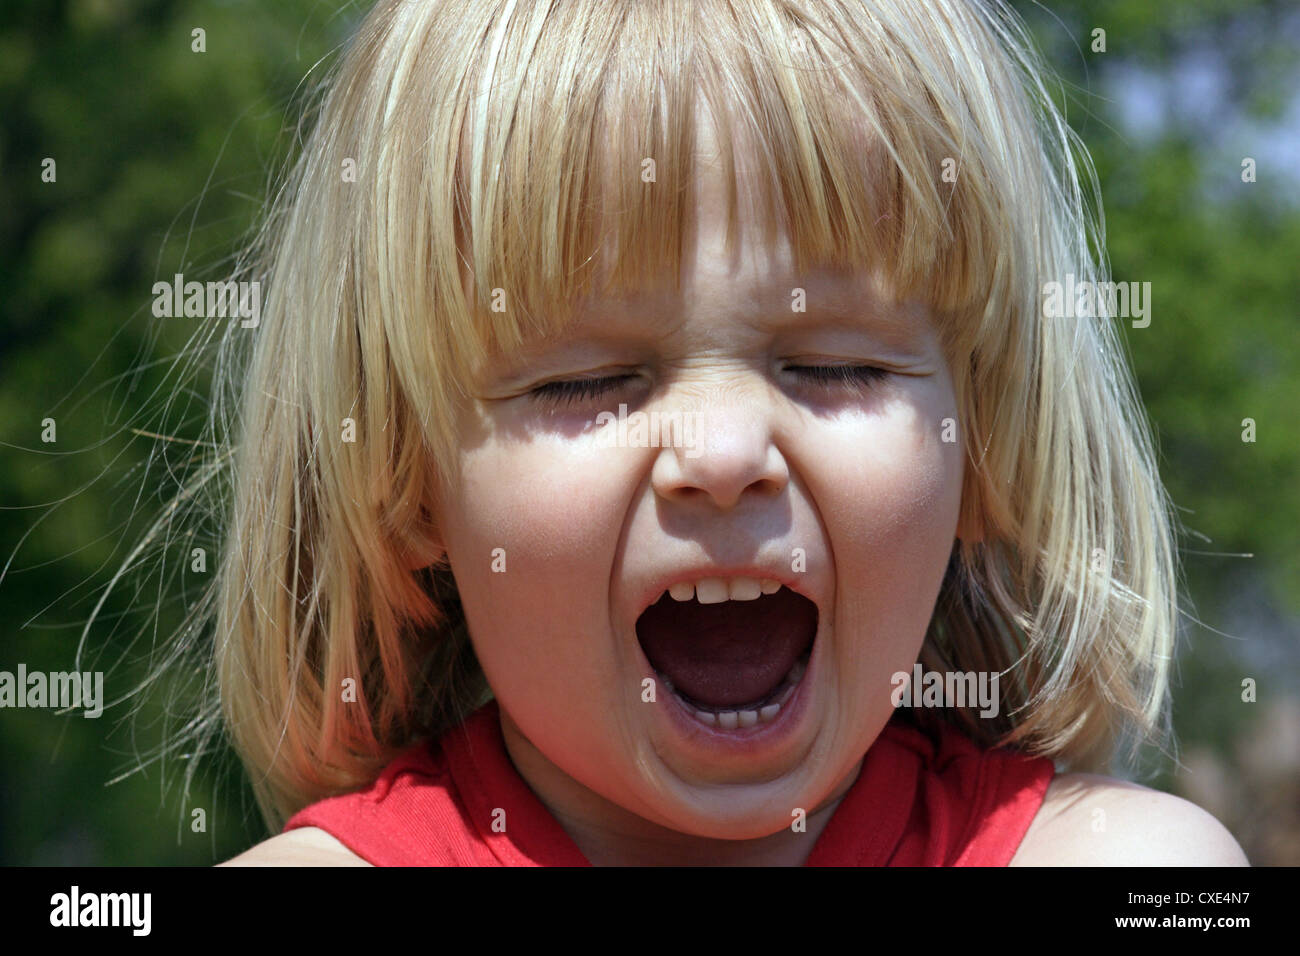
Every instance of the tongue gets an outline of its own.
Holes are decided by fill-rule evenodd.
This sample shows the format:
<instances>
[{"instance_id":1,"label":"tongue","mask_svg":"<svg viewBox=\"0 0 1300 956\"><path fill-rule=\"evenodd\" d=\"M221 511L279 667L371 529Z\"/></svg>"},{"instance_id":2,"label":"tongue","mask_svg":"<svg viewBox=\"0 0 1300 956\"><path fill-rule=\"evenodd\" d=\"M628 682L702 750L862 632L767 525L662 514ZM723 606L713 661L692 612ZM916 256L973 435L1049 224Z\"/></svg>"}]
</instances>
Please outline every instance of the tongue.
<instances>
[{"instance_id":1,"label":"tongue","mask_svg":"<svg viewBox=\"0 0 1300 956\"><path fill-rule=\"evenodd\" d=\"M759 702L777 688L798 659L810 648L816 633L817 611L813 602L785 588L751 601L732 601L703 605L694 599L681 603L666 594L637 620L637 634L649 662L683 694L698 703L718 709Z\"/></svg>"}]
</instances>

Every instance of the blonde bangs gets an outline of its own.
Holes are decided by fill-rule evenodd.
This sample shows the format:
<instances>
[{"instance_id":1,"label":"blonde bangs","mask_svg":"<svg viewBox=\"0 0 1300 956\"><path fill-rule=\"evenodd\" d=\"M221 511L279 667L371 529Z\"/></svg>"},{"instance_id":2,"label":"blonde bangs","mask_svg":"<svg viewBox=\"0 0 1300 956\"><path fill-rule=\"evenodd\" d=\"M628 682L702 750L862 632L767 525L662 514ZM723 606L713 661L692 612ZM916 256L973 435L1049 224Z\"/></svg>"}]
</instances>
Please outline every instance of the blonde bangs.
<instances>
[{"instance_id":1,"label":"blonde bangs","mask_svg":"<svg viewBox=\"0 0 1300 956\"><path fill-rule=\"evenodd\" d=\"M395 60L391 84L371 98L383 101L384 121L368 134L379 147L364 232L369 260L362 298L376 303L400 378L416 407L448 409L488 354L511 354L529 340L561 331L589 295L627 295L666 278L676 284L694 228L700 114L707 109L721 146L729 246L736 240L742 212L769 244L786 238L798 273L819 269L878 272L897 296L922 301L950 320L944 328L952 340L970 329L969 310L1007 292L1030 265L1029 250L1013 245L1027 231L1007 199L1035 169L989 138L977 116L1018 102L1014 94L955 62L921 63L906 54L929 31L950 27L905 10L890 24L833 3L806 10L787 4L728 4L711 0L694 4L486 5L468 11L406 6L387 34L374 55ZM441 56L420 55L436 37ZM430 382L443 385L443 395L428 394ZM582 56L574 55L574 37L582 37Z\"/></svg>"}]
</instances>

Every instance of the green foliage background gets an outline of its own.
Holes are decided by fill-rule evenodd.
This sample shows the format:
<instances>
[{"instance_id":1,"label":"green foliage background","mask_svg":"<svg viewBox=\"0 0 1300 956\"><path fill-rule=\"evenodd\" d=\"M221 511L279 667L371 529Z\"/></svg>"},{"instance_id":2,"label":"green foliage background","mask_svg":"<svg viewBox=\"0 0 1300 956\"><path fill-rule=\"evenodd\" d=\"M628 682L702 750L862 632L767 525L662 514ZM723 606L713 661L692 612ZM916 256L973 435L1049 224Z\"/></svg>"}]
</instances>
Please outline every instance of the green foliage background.
<instances>
[{"instance_id":1,"label":"green foliage background","mask_svg":"<svg viewBox=\"0 0 1300 956\"><path fill-rule=\"evenodd\" d=\"M160 506L184 447L163 459L146 433L160 428L179 441L199 437L207 382L201 376L180 389L170 370L193 330L191 319L154 321L148 310L152 282L179 272L214 276L255 224L268 184L297 136L291 97L306 73L347 37L363 9L306 0L130 3L125 0L30 0L10 4L0 38L0 289L0 669L67 670L94 603ZM1152 283L1152 325L1124 333L1161 449L1163 473L1189 531L1182 541L1191 615L1181 643L1175 696L1179 754L1160 761L1152 784L1189 796L1221 817L1256 863L1300 863L1300 574L1299 417L1300 161L1259 165L1257 183L1241 183L1240 163L1294 113L1299 74L1295 17L1285 4L1242 0L1017 4L1063 81L1059 94L1098 165L1114 278ZM188 795L181 790L178 760L105 786L152 747L169 705L165 694L142 703L128 700L94 720L30 710L0 711L0 863L205 864L229 857L265 835L234 762L218 759ZM171 633L200 584L181 563L163 574L169 593L118 587L106 601L87 647L105 661L128 660L107 684L110 698L142 678L153 640ZM1218 115L1169 116L1156 137L1123 132L1115 90L1129 69L1164 78L1206 49L1225 60L1232 83ZM1258 703L1241 702L1244 677L1258 681ZM45 417L57 419L57 443L39 441ZM57 161L57 183L40 181L45 156ZM206 53L190 51L194 27L206 30ZM1090 50L1094 27L1107 31L1106 52ZM182 694L202 675L180 674L173 689ZM1256 421L1256 442L1241 441L1244 418ZM191 828L193 809L205 810L206 831ZM139 615L165 598L156 624ZM122 721L138 705L138 723Z\"/></svg>"}]
</instances>

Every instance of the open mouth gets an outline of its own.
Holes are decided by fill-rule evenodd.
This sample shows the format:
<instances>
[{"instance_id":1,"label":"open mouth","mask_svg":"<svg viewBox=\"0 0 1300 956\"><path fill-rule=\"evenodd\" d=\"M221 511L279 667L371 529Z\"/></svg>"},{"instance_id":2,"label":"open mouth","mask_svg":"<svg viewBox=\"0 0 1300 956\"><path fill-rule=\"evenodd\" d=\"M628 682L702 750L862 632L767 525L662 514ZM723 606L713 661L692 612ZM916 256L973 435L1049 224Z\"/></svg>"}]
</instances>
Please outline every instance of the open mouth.
<instances>
[{"instance_id":1,"label":"open mouth","mask_svg":"<svg viewBox=\"0 0 1300 956\"><path fill-rule=\"evenodd\" d=\"M717 603L701 603L695 595L680 601L666 592L638 618L636 628L640 646L661 681L702 724L727 730L750 727L774 721L804 675L817 631L818 613L815 603L783 586L751 600L723 600Z\"/></svg>"}]
</instances>

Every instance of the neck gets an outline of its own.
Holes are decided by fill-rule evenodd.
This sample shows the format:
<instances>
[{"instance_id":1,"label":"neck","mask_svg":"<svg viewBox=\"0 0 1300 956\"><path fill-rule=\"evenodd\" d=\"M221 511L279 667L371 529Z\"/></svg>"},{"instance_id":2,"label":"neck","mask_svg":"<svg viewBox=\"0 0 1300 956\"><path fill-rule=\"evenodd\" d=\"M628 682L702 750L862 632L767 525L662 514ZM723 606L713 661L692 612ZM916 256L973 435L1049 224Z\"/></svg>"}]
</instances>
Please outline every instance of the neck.
<instances>
[{"instance_id":1,"label":"neck","mask_svg":"<svg viewBox=\"0 0 1300 956\"><path fill-rule=\"evenodd\" d=\"M594 824L588 819L551 809L564 830L594 866L803 866L841 799L837 798L808 816L806 832L794 832L787 828L766 837L750 840L721 840L689 835L648 824L645 830L626 826Z\"/></svg>"},{"instance_id":2,"label":"neck","mask_svg":"<svg viewBox=\"0 0 1300 956\"><path fill-rule=\"evenodd\" d=\"M857 777L862 763L856 763L828 800L807 815L804 829L798 833L788 827L765 837L748 840L732 840L701 837L666 828L627 811L578 783L550 763L503 714L502 726L507 752L517 771L591 864L597 866L803 866L837 807Z\"/></svg>"}]
</instances>

